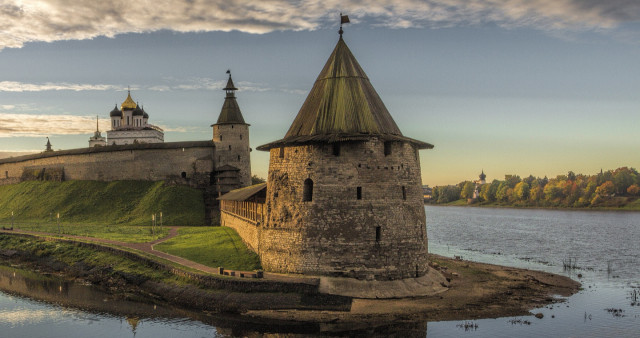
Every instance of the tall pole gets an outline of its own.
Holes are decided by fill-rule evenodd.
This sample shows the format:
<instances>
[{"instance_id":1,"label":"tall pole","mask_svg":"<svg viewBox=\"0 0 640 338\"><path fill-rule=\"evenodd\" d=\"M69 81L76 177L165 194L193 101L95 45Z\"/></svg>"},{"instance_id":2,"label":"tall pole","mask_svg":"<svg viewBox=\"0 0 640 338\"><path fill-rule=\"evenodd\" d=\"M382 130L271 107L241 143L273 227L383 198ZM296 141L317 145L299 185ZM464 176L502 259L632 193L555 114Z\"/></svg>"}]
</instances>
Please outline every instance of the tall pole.
<instances>
[{"instance_id":1,"label":"tall pole","mask_svg":"<svg viewBox=\"0 0 640 338\"><path fill-rule=\"evenodd\" d=\"M154 235L154 231L155 219L155 214L152 214L152 222L151 227L152 235Z\"/></svg>"},{"instance_id":2,"label":"tall pole","mask_svg":"<svg viewBox=\"0 0 640 338\"><path fill-rule=\"evenodd\" d=\"M11 230L13 230L14 226L14 213L12 210L11 215L12 216L11 223Z\"/></svg>"},{"instance_id":3,"label":"tall pole","mask_svg":"<svg viewBox=\"0 0 640 338\"><path fill-rule=\"evenodd\" d=\"M160 227L162 227L163 214L161 210L160 213Z\"/></svg>"},{"instance_id":4,"label":"tall pole","mask_svg":"<svg viewBox=\"0 0 640 338\"><path fill-rule=\"evenodd\" d=\"M57 222L58 230L59 234L61 234L60 221L60 214L58 211L57 216Z\"/></svg>"}]
</instances>

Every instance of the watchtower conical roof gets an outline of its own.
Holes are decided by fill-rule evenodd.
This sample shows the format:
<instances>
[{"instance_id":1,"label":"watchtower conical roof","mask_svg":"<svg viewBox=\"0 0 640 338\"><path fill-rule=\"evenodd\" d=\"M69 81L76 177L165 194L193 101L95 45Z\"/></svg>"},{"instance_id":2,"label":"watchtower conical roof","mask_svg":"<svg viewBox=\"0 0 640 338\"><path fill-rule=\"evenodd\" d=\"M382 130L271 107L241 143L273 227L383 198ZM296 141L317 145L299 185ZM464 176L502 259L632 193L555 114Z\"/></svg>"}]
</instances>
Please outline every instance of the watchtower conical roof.
<instances>
[{"instance_id":1,"label":"watchtower conical roof","mask_svg":"<svg viewBox=\"0 0 640 338\"><path fill-rule=\"evenodd\" d=\"M234 92L238 90L235 86L232 80L230 71L227 71L229 78L226 87L222 90L225 90L226 94L225 100L218 119L216 124L246 124L243 117L236 99Z\"/></svg>"},{"instance_id":2,"label":"watchtower conical roof","mask_svg":"<svg viewBox=\"0 0 640 338\"><path fill-rule=\"evenodd\" d=\"M280 140L258 147L260 151L288 144L315 142L331 142L357 140L364 140L374 136L380 137L386 140L408 141L414 143L420 148L434 148L430 144L404 137L363 70L341 37L315 82L310 92L284 138Z\"/></svg>"}]
</instances>

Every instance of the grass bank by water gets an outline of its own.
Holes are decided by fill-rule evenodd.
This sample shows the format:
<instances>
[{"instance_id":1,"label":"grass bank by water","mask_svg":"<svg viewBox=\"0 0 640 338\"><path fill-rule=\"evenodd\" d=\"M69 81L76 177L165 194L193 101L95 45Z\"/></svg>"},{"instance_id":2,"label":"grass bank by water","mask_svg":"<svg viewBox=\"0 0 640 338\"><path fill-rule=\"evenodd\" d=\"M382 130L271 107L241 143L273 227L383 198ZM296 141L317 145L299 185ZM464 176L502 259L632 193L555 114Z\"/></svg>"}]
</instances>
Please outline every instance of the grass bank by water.
<instances>
[{"instance_id":1,"label":"grass bank by water","mask_svg":"<svg viewBox=\"0 0 640 338\"><path fill-rule=\"evenodd\" d=\"M135 181L116 181L112 182L82 181L48 182L30 181L12 185L0 186L0 224L11 224L11 212L14 211L14 222L19 223L37 223L56 224L56 214L60 214L61 224L92 224L151 225L151 214L163 212L163 225L205 225L205 209L202 191L188 187L168 185L163 182Z\"/></svg>"},{"instance_id":2,"label":"grass bank by water","mask_svg":"<svg viewBox=\"0 0 640 338\"><path fill-rule=\"evenodd\" d=\"M261 268L259 258L254 252L250 251L242 241L240 237L233 229L226 227L184 227L179 229L179 235L162 243L155 245L153 249L185 258L212 267L222 267L234 270L244 270L249 271Z\"/></svg>"}]
</instances>

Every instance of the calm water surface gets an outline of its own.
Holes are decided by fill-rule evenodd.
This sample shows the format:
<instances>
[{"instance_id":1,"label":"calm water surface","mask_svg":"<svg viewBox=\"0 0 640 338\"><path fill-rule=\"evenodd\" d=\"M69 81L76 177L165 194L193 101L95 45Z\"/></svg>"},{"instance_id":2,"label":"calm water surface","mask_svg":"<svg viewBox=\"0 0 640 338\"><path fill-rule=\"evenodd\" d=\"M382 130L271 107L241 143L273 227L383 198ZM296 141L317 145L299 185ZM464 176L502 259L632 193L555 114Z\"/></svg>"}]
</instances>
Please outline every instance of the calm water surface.
<instances>
[{"instance_id":1,"label":"calm water surface","mask_svg":"<svg viewBox=\"0 0 640 338\"><path fill-rule=\"evenodd\" d=\"M640 337L640 303L633 296L640 298L640 213L502 209L426 206L430 252L451 257L457 255L469 260L541 270L569 276L582 282L584 290L560 303L532 311L544 313L543 320L530 316L466 321L475 328L465 330L463 321L418 323L374 331L339 332L340 334L365 336L392 333L396 330L406 330L402 336L459 337ZM312 325L293 326L280 323L244 324L233 318L214 317L157 304L132 302L114 298L90 286L76 284L54 277L22 272L8 268L0 269L0 300L0 337L199 337L258 336L264 333L286 333L290 336L309 336L321 330L327 335L326 328ZM574 268L566 270L562 266L570 259Z\"/></svg>"},{"instance_id":2,"label":"calm water surface","mask_svg":"<svg viewBox=\"0 0 640 338\"><path fill-rule=\"evenodd\" d=\"M541 270L568 276L581 282L584 290L569 298L563 303L535 310L544 314L543 320L532 316L478 320L472 322L477 329L469 330L459 327L465 321L428 323L429 336L509 337L513 336L528 337L640 337L640 298L640 287L640 212L626 212L574 211L453 207L438 207L426 206L430 252L451 257L457 255L469 260ZM574 268L564 269L563 265L570 260ZM530 321L531 325L519 324L518 319Z\"/></svg>"}]
</instances>

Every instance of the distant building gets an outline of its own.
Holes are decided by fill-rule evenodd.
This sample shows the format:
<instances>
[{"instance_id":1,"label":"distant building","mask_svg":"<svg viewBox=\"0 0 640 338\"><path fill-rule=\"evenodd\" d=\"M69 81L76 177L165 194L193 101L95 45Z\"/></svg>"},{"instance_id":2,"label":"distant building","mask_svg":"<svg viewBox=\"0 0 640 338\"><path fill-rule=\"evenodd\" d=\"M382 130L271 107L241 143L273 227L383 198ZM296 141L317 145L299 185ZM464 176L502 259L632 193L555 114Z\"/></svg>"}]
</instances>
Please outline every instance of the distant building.
<instances>
[{"instance_id":1,"label":"distant building","mask_svg":"<svg viewBox=\"0 0 640 338\"><path fill-rule=\"evenodd\" d=\"M47 136L47 140L45 152L51 152L53 151L52 146L48 137Z\"/></svg>"},{"instance_id":2,"label":"distant building","mask_svg":"<svg viewBox=\"0 0 640 338\"><path fill-rule=\"evenodd\" d=\"M433 189L427 185L423 185L422 187L423 193L423 197L426 202L432 198Z\"/></svg>"},{"instance_id":3,"label":"distant building","mask_svg":"<svg viewBox=\"0 0 640 338\"><path fill-rule=\"evenodd\" d=\"M486 174L485 176L483 169L481 173L479 176L479 180L474 181L475 185L475 187L472 200L476 200L479 196L479 195L482 185L486 184Z\"/></svg>"},{"instance_id":4,"label":"distant building","mask_svg":"<svg viewBox=\"0 0 640 338\"><path fill-rule=\"evenodd\" d=\"M128 91L128 96L122 104L119 110L117 104L110 113L111 125L111 130L107 131L107 144L112 145L142 144L149 143L164 143L164 133L162 129L148 123L149 115L131 98L130 91Z\"/></svg>"},{"instance_id":5,"label":"distant building","mask_svg":"<svg viewBox=\"0 0 640 338\"><path fill-rule=\"evenodd\" d=\"M100 131L99 128L98 122L98 118L96 115L96 131L95 131L93 136L89 139L89 148L101 146L106 146L107 142L106 143L106 138L102 136Z\"/></svg>"}]
</instances>

